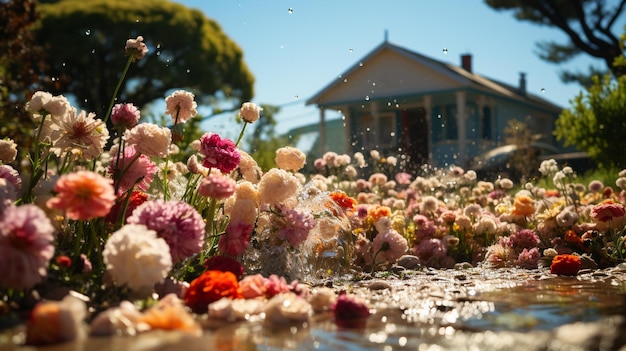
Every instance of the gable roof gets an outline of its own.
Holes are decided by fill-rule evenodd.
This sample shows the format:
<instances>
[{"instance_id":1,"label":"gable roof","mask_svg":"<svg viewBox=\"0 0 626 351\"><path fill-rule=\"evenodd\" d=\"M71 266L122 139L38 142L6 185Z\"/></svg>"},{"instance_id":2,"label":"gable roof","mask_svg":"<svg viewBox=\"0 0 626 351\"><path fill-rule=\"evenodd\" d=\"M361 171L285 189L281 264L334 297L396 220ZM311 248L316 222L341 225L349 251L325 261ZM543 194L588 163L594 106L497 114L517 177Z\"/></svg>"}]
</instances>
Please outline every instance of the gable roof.
<instances>
[{"instance_id":1,"label":"gable roof","mask_svg":"<svg viewBox=\"0 0 626 351\"><path fill-rule=\"evenodd\" d=\"M461 67L433 59L424 55L393 44L387 41L385 41L341 75L339 79L333 81L313 96L306 101L306 105L315 104L322 106L328 105L332 106L335 102L324 102L324 98L330 96L339 89L345 78L349 77L368 62L372 61L376 58L382 56L385 51L389 50L406 58L416 64L436 74L442 78L453 82L458 86L517 101L521 103L543 108L548 110L561 111L561 107L536 95L526 92L521 92L518 87L495 80L469 71Z\"/></svg>"}]
</instances>

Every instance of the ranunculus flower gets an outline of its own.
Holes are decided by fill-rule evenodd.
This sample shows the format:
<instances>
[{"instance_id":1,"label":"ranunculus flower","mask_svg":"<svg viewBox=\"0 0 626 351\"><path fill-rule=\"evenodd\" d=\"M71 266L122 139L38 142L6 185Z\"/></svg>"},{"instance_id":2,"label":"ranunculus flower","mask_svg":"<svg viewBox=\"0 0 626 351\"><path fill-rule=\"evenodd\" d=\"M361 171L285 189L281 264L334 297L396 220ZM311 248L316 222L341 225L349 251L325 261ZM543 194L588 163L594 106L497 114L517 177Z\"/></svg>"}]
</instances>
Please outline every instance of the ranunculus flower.
<instances>
[{"instance_id":1,"label":"ranunculus flower","mask_svg":"<svg viewBox=\"0 0 626 351\"><path fill-rule=\"evenodd\" d=\"M143 36L139 36L135 39L127 39L125 47L125 53L130 56L135 60L139 60L143 58L148 52L148 48L144 42Z\"/></svg>"},{"instance_id":2,"label":"ranunculus flower","mask_svg":"<svg viewBox=\"0 0 626 351\"><path fill-rule=\"evenodd\" d=\"M303 168L306 162L306 155L300 150L296 148L287 146L276 150L276 154L275 161L278 168L289 171L298 171Z\"/></svg>"},{"instance_id":3,"label":"ranunculus flower","mask_svg":"<svg viewBox=\"0 0 626 351\"><path fill-rule=\"evenodd\" d=\"M118 286L126 285L135 292L141 294L150 292L156 283L160 282L166 277L172 267L172 262L167 243L161 238L157 237L157 233L153 230L148 229L145 225L133 224L127 224L110 236L105 245L103 252L103 258L107 271Z\"/></svg>"},{"instance_id":4,"label":"ranunculus flower","mask_svg":"<svg viewBox=\"0 0 626 351\"><path fill-rule=\"evenodd\" d=\"M124 221L121 223L126 223L126 219L130 216L137 207L147 201L148 197L146 193L139 191L133 191L130 195L130 199L126 201L129 194L127 193L124 197L119 199L116 203L111 209L109 213L106 217L106 221L110 223L115 223L119 220L120 216L124 215ZM125 213L123 213L125 204L127 205Z\"/></svg>"},{"instance_id":5,"label":"ranunculus flower","mask_svg":"<svg viewBox=\"0 0 626 351\"><path fill-rule=\"evenodd\" d=\"M171 140L171 131L167 128L150 123L141 123L130 129L125 132L124 137L128 145L134 145L138 153L146 155L150 157L158 157L163 158L168 156Z\"/></svg>"},{"instance_id":6,"label":"ranunculus flower","mask_svg":"<svg viewBox=\"0 0 626 351\"><path fill-rule=\"evenodd\" d=\"M250 275L244 277L239 283L241 293L244 298L249 299L260 297L265 297L266 291L267 290L265 282L267 279L260 274L256 274Z\"/></svg>"},{"instance_id":7,"label":"ranunculus flower","mask_svg":"<svg viewBox=\"0 0 626 351\"><path fill-rule=\"evenodd\" d=\"M260 118L260 113L263 109L257 105L251 102L246 102L244 103L243 103L240 109L240 116L245 122L249 123L253 123Z\"/></svg>"},{"instance_id":8,"label":"ranunculus flower","mask_svg":"<svg viewBox=\"0 0 626 351\"><path fill-rule=\"evenodd\" d=\"M334 191L329 194L329 196L333 201L335 203L345 211L353 211L356 207L356 200L355 200L351 197L347 196L343 191Z\"/></svg>"},{"instance_id":9,"label":"ranunculus flower","mask_svg":"<svg viewBox=\"0 0 626 351\"><path fill-rule=\"evenodd\" d=\"M147 191L149 188L154 176L158 169L155 163L146 155L138 154L134 145L128 145L124 148L124 152L118 156L118 146L112 148L112 158L109 167L109 172L113 177L118 194L124 193L135 185L139 190Z\"/></svg>"},{"instance_id":10,"label":"ranunculus flower","mask_svg":"<svg viewBox=\"0 0 626 351\"><path fill-rule=\"evenodd\" d=\"M554 257L551 264L550 269L551 274L567 275L576 275L581 268L582 264L580 256L575 255L567 254L562 254Z\"/></svg>"},{"instance_id":11,"label":"ranunculus flower","mask_svg":"<svg viewBox=\"0 0 626 351\"><path fill-rule=\"evenodd\" d=\"M341 326L352 327L359 327L364 326L365 323L370 314L369 308L366 301L362 298L356 295L344 293L340 294L336 301L331 307L336 323Z\"/></svg>"},{"instance_id":12,"label":"ranunculus flower","mask_svg":"<svg viewBox=\"0 0 626 351\"><path fill-rule=\"evenodd\" d=\"M237 277L231 272L226 272L209 270L205 272L197 278L192 281L184 296L185 303L196 313L206 313L210 303L217 301L224 297L233 298L241 298Z\"/></svg>"},{"instance_id":13,"label":"ranunculus flower","mask_svg":"<svg viewBox=\"0 0 626 351\"><path fill-rule=\"evenodd\" d=\"M591 217L595 220L602 222L607 222L614 218L623 217L625 214L625 210L622 204L609 202L605 202L595 205L591 210Z\"/></svg>"},{"instance_id":14,"label":"ranunculus flower","mask_svg":"<svg viewBox=\"0 0 626 351\"><path fill-rule=\"evenodd\" d=\"M17 155L17 144L13 140L8 138L3 138L5 139L0 139L0 162L7 163L11 162L15 160Z\"/></svg>"},{"instance_id":15,"label":"ranunculus flower","mask_svg":"<svg viewBox=\"0 0 626 351\"><path fill-rule=\"evenodd\" d=\"M25 289L30 288L41 281L42 277L46 276L48 264L54 254L53 237L54 228L45 213L35 205L28 204L20 206L10 206L4 210L4 213L0 220L0 287L4 288Z\"/></svg>"},{"instance_id":16,"label":"ranunculus flower","mask_svg":"<svg viewBox=\"0 0 626 351\"><path fill-rule=\"evenodd\" d=\"M223 173L228 173L238 167L241 157L237 150L233 140L222 138L217 133L205 133L200 140L201 145L200 152L204 157L202 161L203 166L209 168L215 168L219 170Z\"/></svg>"},{"instance_id":17,"label":"ranunculus flower","mask_svg":"<svg viewBox=\"0 0 626 351\"><path fill-rule=\"evenodd\" d=\"M535 205L533 200L528 196L524 195L520 195L515 197L514 204L514 208L512 212L513 214L521 216L529 216L535 213Z\"/></svg>"},{"instance_id":18,"label":"ranunculus flower","mask_svg":"<svg viewBox=\"0 0 626 351\"><path fill-rule=\"evenodd\" d=\"M193 117L197 115L197 109L196 111L197 104L194 100L194 94L183 90L177 90L170 95L165 99L166 105L166 114L171 116L173 125L180 123L184 123Z\"/></svg>"},{"instance_id":19,"label":"ranunculus flower","mask_svg":"<svg viewBox=\"0 0 626 351\"><path fill-rule=\"evenodd\" d=\"M236 186L236 181L230 177L220 174L213 173L202 179L198 188L198 194L207 197L218 199L225 199L231 196L235 192Z\"/></svg>"},{"instance_id":20,"label":"ranunculus flower","mask_svg":"<svg viewBox=\"0 0 626 351\"><path fill-rule=\"evenodd\" d=\"M47 202L47 207L65 211L69 218L75 220L87 220L107 215L114 204L116 198L114 192L113 181L94 172L90 171L79 171L61 176L56 183L54 189L58 194Z\"/></svg>"},{"instance_id":21,"label":"ranunculus flower","mask_svg":"<svg viewBox=\"0 0 626 351\"><path fill-rule=\"evenodd\" d=\"M258 185L258 193L260 202L273 205L283 201L295 194L300 184L299 180L292 174L284 170L276 168L272 168L263 175Z\"/></svg>"},{"instance_id":22,"label":"ranunculus flower","mask_svg":"<svg viewBox=\"0 0 626 351\"><path fill-rule=\"evenodd\" d=\"M131 103L121 103L115 105L112 110L111 115L111 121L114 126L121 127L128 129L132 128L137 125L140 119L140 110Z\"/></svg>"}]
</instances>

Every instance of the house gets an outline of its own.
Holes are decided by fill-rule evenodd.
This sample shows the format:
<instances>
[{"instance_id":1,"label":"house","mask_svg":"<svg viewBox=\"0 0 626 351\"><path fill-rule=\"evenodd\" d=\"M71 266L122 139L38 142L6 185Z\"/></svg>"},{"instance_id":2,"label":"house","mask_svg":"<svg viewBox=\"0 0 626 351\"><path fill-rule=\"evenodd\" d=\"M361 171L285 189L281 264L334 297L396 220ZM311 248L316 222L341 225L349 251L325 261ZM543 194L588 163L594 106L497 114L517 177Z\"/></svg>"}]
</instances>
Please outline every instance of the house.
<instances>
[{"instance_id":1,"label":"house","mask_svg":"<svg viewBox=\"0 0 626 351\"><path fill-rule=\"evenodd\" d=\"M552 133L554 124L562 109L558 106L526 91L526 76L521 72L518 85L514 86L479 75L472 71L472 56L468 54L461 55L460 67L442 62L385 41L307 101L307 105L315 104L319 110L319 154L329 150L328 145L329 132L325 112L331 110L341 111L344 123L334 126L341 128L344 137L339 139L347 153L360 151L367 154L371 150L377 150L383 155L401 155L414 168L426 163L440 167L450 165L464 166L473 157L504 143L504 129L512 118L525 121L532 132L542 136L542 141L557 145Z\"/></svg>"}]
</instances>

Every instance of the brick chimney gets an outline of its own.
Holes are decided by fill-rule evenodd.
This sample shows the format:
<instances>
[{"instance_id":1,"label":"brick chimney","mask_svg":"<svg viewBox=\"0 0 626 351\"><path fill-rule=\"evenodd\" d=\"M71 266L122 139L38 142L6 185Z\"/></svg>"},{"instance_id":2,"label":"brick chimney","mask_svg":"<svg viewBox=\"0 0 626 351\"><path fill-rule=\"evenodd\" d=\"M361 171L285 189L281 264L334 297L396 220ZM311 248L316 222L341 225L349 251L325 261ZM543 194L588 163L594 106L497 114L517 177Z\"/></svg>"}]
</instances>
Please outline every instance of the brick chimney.
<instances>
[{"instance_id":1,"label":"brick chimney","mask_svg":"<svg viewBox=\"0 0 626 351\"><path fill-rule=\"evenodd\" d=\"M519 85L519 93L522 95L526 95L526 73L522 72L520 72Z\"/></svg>"},{"instance_id":2,"label":"brick chimney","mask_svg":"<svg viewBox=\"0 0 626 351\"><path fill-rule=\"evenodd\" d=\"M467 71L471 73L472 71L472 55L470 54L465 54L461 55L461 67Z\"/></svg>"}]
</instances>

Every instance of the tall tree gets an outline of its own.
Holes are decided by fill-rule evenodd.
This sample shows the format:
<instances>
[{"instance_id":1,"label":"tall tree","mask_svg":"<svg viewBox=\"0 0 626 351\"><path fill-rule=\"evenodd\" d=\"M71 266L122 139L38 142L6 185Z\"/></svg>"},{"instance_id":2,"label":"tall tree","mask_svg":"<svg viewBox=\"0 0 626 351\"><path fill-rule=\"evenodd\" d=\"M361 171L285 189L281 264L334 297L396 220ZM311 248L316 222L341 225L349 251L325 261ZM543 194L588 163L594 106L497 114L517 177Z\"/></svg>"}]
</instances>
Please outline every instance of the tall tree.
<instances>
[{"instance_id":1,"label":"tall tree","mask_svg":"<svg viewBox=\"0 0 626 351\"><path fill-rule=\"evenodd\" d=\"M558 64L565 62L580 54L586 54L603 60L608 70L616 77L626 75L626 68L613 65L615 59L619 57L622 53L619 36L624 28L624 9L626 5L626 0L613 1L599 0L485 0L486 4L496 10L512 10L517 19L560 29L567 35L569 42L559 43L552 41L545 41L537 43L539 57L546 61ZM578 82L586 86L590 85L592 76L604 72L590 67L590 72L575 72L562 70L560 74L563 82Z\"/></svg>"},{"instance_id":2,"label":"tall tree","mask_svg":"<svg viewBox=\"0 0 626 351\"><path fill-rule=\"evenodd\" d=\"M50 75L54 81L63 83L57 89L51 87L51 93L68 93L74 96L82 108L95 112L99 117L104 115L126 61L124 57L124 45L127 39L142 35L150 51L148 55L131 66L126 78L126 83L120 90L118 101L130 102L142 107L155 100L162 99L173 89L185 89L194 93L199 104L209 105L229 99L235 107L253 96L253 77L244 62L242 50L224 33L219 25L198 10L165 0L59 0L39 4L41 18L36 32L39 43L46 46L51 66Z\"/></svg>"}]
</instances>

